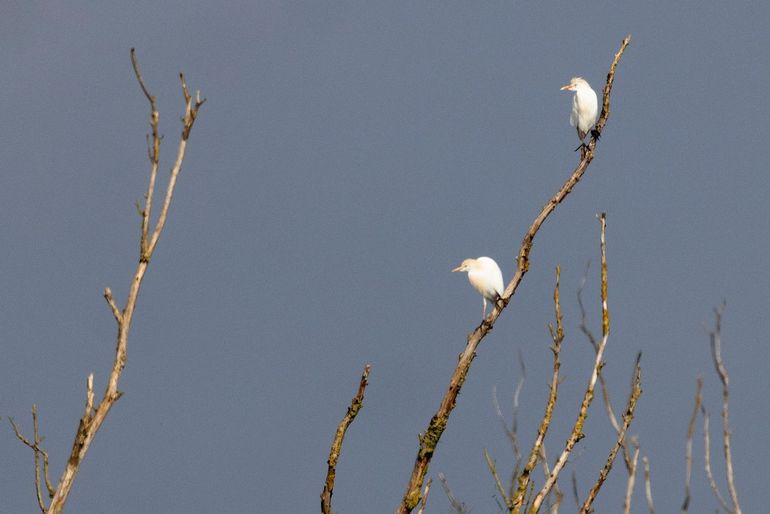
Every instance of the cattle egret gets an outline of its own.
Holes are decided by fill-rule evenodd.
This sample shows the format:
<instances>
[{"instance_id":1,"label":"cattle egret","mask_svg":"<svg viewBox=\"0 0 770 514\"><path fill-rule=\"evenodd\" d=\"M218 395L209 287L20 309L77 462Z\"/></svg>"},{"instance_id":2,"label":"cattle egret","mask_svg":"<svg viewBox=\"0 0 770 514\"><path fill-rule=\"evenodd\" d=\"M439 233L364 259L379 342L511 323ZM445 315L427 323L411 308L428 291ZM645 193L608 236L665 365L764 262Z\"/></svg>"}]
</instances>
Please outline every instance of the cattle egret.
<instances>
[{"instance_id":1,"label":"cattle egret","mask_svg":"<svg viewBox=\"0 0 770 514\"><path fill-rule=\"evenodd\" d=\"M452 272L468 272L468 278L471 285L483 296L483 318L486 319L486 315L487 301L496 302L498 298L502 296L504 290L504 286L502 273L497 263L492 259L488 257L480 257L476 259L465 259L460 266L453 269Z\"/></svg>"},{"instance_id":2,"label":"cattle egret","mask_svg":"<svg viewBox=\"0 0 770 514\"><path fill-rule=\"evenodd\" d=\"M561 90L574 91L573 102L570 120L570 125L576 128L579 137L582 143L584 138L596 123L598 116L598 102L596 93L590 86L587 81L580 77L576 77L571 79L570 83L562 87Z\"/></svg>"}]
</instances>

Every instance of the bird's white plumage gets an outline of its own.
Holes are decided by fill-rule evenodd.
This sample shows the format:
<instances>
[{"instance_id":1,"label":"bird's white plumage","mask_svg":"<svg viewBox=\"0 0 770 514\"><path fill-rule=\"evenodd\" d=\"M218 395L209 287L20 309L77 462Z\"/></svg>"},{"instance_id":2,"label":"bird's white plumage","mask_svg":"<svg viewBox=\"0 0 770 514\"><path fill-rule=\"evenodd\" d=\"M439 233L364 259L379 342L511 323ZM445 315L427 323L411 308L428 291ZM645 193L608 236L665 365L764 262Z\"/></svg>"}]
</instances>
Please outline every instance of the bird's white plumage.
<instances>
[{"instance_id":1,"label":"bird's white plumage","mask_svg":"<svg viewBox=\"0 0 770 514\"><path fill-rule=\"evenodd\" d=\"M487 301L494 302L504 293L504 285L502 273L496 262L491 258L482 256L476 259L467 259L463 261L461 265L452 270L454 272L467 272L469 281L474 288L483 296L483 317L486 317Z\"/></svg>"},{"instance_id":2,"label":"bird's white plumage","mask_svg":"<svg viewBox=\"0 0 770 514\"><path fill-rule=\"evenodd\" d=\"M563 90L574 91L572 109L570 117L570 122L571 126L576 127L580 140L582 141L595 124L598 118L598 99L596 94L587 81L580 77L576 77L571 79L570 83L560 88Z\"/></svg>"}]
</instances>

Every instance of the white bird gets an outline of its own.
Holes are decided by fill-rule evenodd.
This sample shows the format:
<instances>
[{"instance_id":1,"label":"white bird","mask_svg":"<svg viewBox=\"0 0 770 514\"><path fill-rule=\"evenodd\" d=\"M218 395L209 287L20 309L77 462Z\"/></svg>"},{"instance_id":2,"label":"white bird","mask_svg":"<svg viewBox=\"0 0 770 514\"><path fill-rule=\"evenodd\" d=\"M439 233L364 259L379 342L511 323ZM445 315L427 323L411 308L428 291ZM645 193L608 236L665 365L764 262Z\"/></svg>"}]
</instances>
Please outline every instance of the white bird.
<instances>
[{"instance_id":1,"label":"white bird","mask_svg":"<svg viewBox=\"0 0 770 514\"><path fill-rule=\"evenodd\" d=\"M585 79L579 77L575 77L571 79L570 83L560 88L561 90L574 91L573 102L570 120L570 125L576 127L581 143L596 123L599 113L597 95Z\"/></svg>"},{"instance_id":2,"label":"white bird","mask_svg":"<svg viewBox=\"0 0 770 514\"><path fill-rule=\"evenodd\" d=\"M499 297L501 297L504 291L504 286L502 273L497 263L491 258L482 256L476 259L466 259L457 267L452 270L452 272L468 272L468 278L471 285L483 296L483 318L486 319L486 315L487 301L496 302Z\"/></svg>"}]
</instances>

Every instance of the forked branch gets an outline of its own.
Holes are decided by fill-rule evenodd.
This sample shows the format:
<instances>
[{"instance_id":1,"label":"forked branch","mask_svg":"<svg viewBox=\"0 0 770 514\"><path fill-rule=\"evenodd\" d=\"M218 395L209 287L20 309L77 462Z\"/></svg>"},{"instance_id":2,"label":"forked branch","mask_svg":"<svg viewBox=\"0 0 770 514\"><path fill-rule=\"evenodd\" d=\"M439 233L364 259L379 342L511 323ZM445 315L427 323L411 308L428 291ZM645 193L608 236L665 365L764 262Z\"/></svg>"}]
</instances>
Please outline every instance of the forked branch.
<instances>
[{"instance_id":1,"label":"forked branch","mask_svg":"<svg viewBox=\"0 0 770 514\"><path fill-rule=\"evenodd\" d=\"M159 117L154 96L150 94L140 73L134 49L131 49L131 60L135 76L150 105L150 116L151 136L148 136L148 155L151 164L145 203L141 211L142 218L139 261L131 281L125 307L121 310L113 298L111 288L105 288L104 297L116 321L117 329L115 357L102 399L94 406L93 375L87 379L86 403L83 415L80 419L68 461L55 491L49 486L51 502L46 510L38 493L38 502L42 510L50 514L56 514L62 511L82 462L95 436L115 402L122 396L117 386L126 363L128 337L141 285L150 260L165 225L177 178L182 168L188 138L199 109L205 100L192 101L183 79L182 88L186 104L181 136L175 161L172 167L161 212L150 235L151 215L158 166L161 139L158 128ZM34 444L35 454L42 453L47 470L47 455L39 449L37 438Z\"/></svg>"},{"instance_id":2,"label":"forked branch","mask_svg":"<svg viewBox=\"0 0 770 514\"><path fill-rule=\"evenodd\" d=\"M448 388L426 430L421 434L419 447L411 475L403 497L397 509L398 514L408 514L419 504L422 485L437 445L446 427L450 415L456 404L457 397L463 385L479 345L483 339L492 329L497 320L514 295L529 267L529 257L535 237L542 225L582 178L593 159L598 137L606 124L610 111L610 96L617 66L630 41L629 35L622 42L620 48L614 58L607 76L603 94L603 108L595 128L595 135L582 151L580 162L559 191L549 200L536 217L525 234L520 247L517 260L517 267L513 277L490 315L467 336L467 344L452 375Z\"/></svg>"}]
</instances>

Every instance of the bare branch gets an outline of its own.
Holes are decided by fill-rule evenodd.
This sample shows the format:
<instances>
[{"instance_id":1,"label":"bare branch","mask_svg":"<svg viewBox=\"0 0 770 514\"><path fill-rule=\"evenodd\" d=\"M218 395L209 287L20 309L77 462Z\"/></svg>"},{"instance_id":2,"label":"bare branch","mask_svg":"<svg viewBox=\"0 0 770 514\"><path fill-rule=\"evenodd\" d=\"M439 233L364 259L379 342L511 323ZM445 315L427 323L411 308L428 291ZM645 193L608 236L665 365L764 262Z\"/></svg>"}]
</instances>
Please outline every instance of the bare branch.
<instances>
[{"instance_id":1,"label":"bare branch","mask_svg":"<svg viewBox=\"0 0 770 514\"><path fill-rule=\"evenodd\" d=\"M723 386L722 418L723 422L723 442L726 470L726 477L728 489L734 508L733 510L735 514L741 514L742 512L739 503L735 486L732 458L731 443L731 433L729 423L729 376L722 360L721 353L721 319L725 304L715 309L715 328L710 334L712 355L715 367Z\"/></svg>"},{"instance_id":2,"label":"bare branch","mask_svg":"<svg viewBox=\"0 0 770 514\"><path fill-rule=\"evenodd\" d=\"M185 153L186 141L194 119L188 116L191 108L189 101L186 107L186 115L183 127L185 138L181 141L166 192L166 199L160 216L152 236L152 240L148 241L149 224L159 152L160 138L158 131L158 122L159 118L155 103L155 97L148 92L142 77L132 48L131 57L134 73L141 88L150 105L151 117L150 123L153 131L153 148L149 152L151 167L145 206L142 212L142 230L140 238L140 258L131 281L124 309L120 310L112 298L112 294L109 288L105 289L104 295L117 322L116 349L112 368L102 400L94 407L92 378L89 377L85 412L79 422L69 458L49 507L48 514L59 514L64 507L81 464L94 438L112 407L122 394L117 387L127 359L127 349L128 337L140 289L150 260L165 223L177 176L181 168Z\"/></svg>"},{"instance_id":3,"label":"bare branch","mask_svg":"<svg viewBox=\"0 0 770 514\"><path fill-rule=\"evenodd\" d=\"M581 152L581 160L561 189L551 198L531 224L521 243L517 260L517 268L512 279L490 315L467 337L467 344L452 375L448 388L426 430L420 437L420 445L405 493L397 510L397 514L409 514L420 501L420 490L436 447L446 427L450 415L456 404L457 397L461 389L476 353L476 349L485 336L491 331L496 321L510 301L529 268L529 257L535 237L544 222L572 190L582 177L593 159L597 141L595 136ZM609 117L609 100L616 67L630 40L630 35L623 40L610 68L604 90L604 106L595 130L600 134Z\"/></svg>"},{"instance_id":4,"label":"bare branch","mask_svg":"<svg viewBox=\"0 0 770 514\"><path fill-rule=\"evenodd\" d=\"M336 466L341 450L345 434L348 428L355 418L363 405L365 389L368 384L368 378L371 367L371 364L366 364L361 377L358 390L346 412L343 418L338 425L327 462L328 466L327 474L324 487L321 496L321 512L324 514L332 514L331 502L336 474Z\"/></svg>"},{"instance_id":5,"label":"bare branch","mask_svg":"<svg viewBox=\"0 0 770 514\"><path fill-rule=\"evenodd\" d=\"M693 411L689 422L687 432L686 455L685 491L685 497L682 506L680 510L681 514L685 514L689 507L690 497L690 491L692 463L692 444L697 416L702 400L702 392L703 380L699 377L696 383L696 392Z\"/></svg>"},{"instance_id":6,"label":"bare branch","mask_svg":"<svg viewBox=\"0 0 770 514\"><path fill-rule=\"evenodd\" d=\"M557 401L559 380L560 360L559 356L562 342L564 338L561 313L559 288L560 284L560 267L557 266L555 274L556 276L553 296L556 325L556 329L549 327L553 343L551 347L553 355L553 363L552 378L549 388L549 394L543 417L539 426L537 435L524 468L518 478L518 485L516 493L509 507L509 512L518 513L524 503L526 493L529 485L531 473L537 463L545 437L551 422L553 411Z\"/></svg>"},{"instance_id":7,"label":"bare branch","mask_svg":"<svg viewBox=\"0 0 770 514\"><path fill-rule=\"evenodd\" d=\"M727 513L731 513L732 509L728 506L717 485L712 473L710 462L710 426L709 415L705 408L701 404L701 412L703 416L704 444L704 467L711 488L717 500Z\"/></svg>"},{"instance_id":8,"label":"bare branch","mask_svg":"<svg viewBox=\"0 0 770 514\"><path fill-rule=\"evenodd\" d=\"M529 510L530 513L537 513L542 502L558 479L560 473L565 465L574 446L584 437L583 426L593 399L596 382L601 368L603 355L610 333L610 318L607 300L607 269L605 236L606 230L606 214L602 212L599 216L601 230L600 237L601 272L601 296L603 337L596 352L594 364L587 388L584 394L576 421L565 445L564 449L555 462L551 474L535 498Z\"/></svg>"},{"instance_id":9,"label":"bare branch","mask_svg":"<svg viewBox=\"0 0 770 514\"><path fill-rule=\"evenodd\" d=\"M645 494L649 511L649 514L655 514L654 502L653 501L651 485L649 461L647 457L643 457L644 470L645 488Z\"/></svg>"},{"instance_id":10,"label":"bare branch","mask_svg":"<svg viewBox=\"0 0 770 514\"><path fill-rule=\"evenodd\" d=\"M625 435L629 426L633 419L635 407L641 394L641 371L640 362L641 354L638 354L635 368L632 388L623 418L623 424L618 434L616 443L611 450L606 463L602 469L596 482L589 492L580 510L581 514L590 512L591 507L599 491L611 470L617 453L625 440ZM637 443L632 462L631 471L629 474L629 482L626 496L627 508L626 512L630 511L630 496L631 492L628 489L633 490L633 478L635 474L639 450Z\"/></svg>"}]
</instances>

